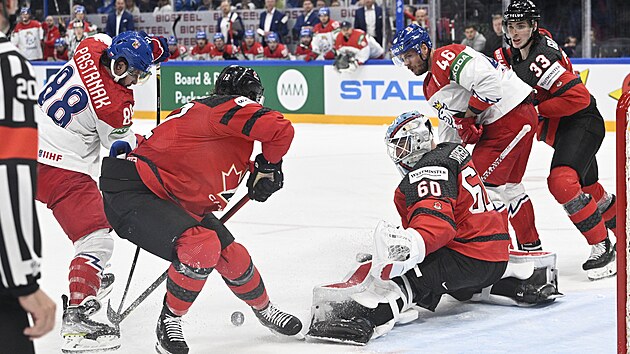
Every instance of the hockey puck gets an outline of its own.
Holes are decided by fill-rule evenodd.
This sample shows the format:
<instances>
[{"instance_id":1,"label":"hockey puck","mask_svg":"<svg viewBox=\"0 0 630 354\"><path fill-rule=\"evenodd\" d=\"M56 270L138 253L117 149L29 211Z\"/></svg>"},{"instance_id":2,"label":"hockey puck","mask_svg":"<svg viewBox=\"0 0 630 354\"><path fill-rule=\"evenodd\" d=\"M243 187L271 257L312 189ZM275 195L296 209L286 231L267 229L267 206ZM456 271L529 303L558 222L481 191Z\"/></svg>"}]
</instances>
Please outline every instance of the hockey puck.
<instances>
[{"instance_id":1,"label":"hockey puck","mask_svg":"<svg viewBox=\"0 0 630 354\"><path fill-rule=\"evenodd\" d=\"M239 311L236 311L232 313L231 317L231 321L234 326L240 326L243 324L244 320L244 315L243 313Z\"/></svg>"}]
</instances>

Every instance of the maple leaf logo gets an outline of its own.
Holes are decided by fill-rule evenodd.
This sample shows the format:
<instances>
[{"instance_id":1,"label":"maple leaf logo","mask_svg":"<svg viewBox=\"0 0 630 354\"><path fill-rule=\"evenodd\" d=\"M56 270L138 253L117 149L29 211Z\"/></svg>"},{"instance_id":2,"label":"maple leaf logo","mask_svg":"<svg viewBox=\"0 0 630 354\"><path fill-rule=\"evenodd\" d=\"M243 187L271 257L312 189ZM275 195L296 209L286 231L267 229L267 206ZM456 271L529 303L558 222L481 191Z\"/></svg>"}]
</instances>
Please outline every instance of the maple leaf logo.
<instances>
[{"instance_id":1,"label":"maple leaf logo","mask_svg":"<svg viewBox=\"0 0 630 354\"><path fill-rule=\"evenodd\" d=\"M222 171L223 187L223 191L218 194L227 204L230 198L234 195L237 188L241 181L244 176L244 171L238 171L233 163L228 172Z\"/></svg>"}]
</instances>

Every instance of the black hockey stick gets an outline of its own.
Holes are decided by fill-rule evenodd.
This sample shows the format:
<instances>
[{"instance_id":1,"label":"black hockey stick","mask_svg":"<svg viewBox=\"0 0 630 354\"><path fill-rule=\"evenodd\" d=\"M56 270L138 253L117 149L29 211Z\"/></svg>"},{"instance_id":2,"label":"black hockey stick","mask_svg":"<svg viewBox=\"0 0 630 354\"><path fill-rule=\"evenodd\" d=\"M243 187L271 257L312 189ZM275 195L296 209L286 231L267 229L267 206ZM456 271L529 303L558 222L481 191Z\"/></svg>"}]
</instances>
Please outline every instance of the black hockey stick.
<instances>
[{"instance_id":1,"label":"black hockey stick","mask_svg":"<svg viewBox=\"0 0 630 354\"><path fill-rule=\"evenodd\" d=\"M181 14L177 16L172 25L172 30L173 36L177 37L176 32L176 27L181 18L182 15Z\"/></svg>"},{"instance_id":2,"label":"black hockey stick","mask_svg":"<svg viewBox=\"0 0 630 354\"><path fill-rule=\"evenodd\" d=\"M107 315L110 322L118 328L121 322L136 308L159 286L164 282L167 277L167 271L164 271L140 296L121 313L120 310L117 312L112 308L111 303L108 303ZM227 222L237 211L249 201L249 196L245 195L219 219L223 223Z\"/></svg>"},{"instance_id":3,"label":"black hockey stick","mask_svg":"<svg viewBox=\"0 0 630 354\"><path fill-rule=\"evenodd\" d=\"M139 255L140 250L140 246L137 246L131 266L128 278L118 309L117 313L121 312L125 301L135 269ZM156 111L156 126L160 124L161 120L161 102L160 98L161 94L160 84L161 82L160 78L161 74L160 69L160 65L159 62L156 66L156 88L157 92ZM108 302L108 315L110 311L110 306ZM113 312L113 308L111 311Z\"/></svg>"}]
</instances>

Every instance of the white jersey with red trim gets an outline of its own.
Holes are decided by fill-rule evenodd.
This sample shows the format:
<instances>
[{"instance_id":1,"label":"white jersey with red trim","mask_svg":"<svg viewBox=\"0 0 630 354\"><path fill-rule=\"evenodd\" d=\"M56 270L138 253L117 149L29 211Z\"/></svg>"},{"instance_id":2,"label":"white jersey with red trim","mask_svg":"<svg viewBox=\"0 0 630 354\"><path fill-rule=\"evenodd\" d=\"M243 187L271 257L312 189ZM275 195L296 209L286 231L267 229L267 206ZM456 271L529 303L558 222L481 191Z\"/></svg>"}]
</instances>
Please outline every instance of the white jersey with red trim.
<instances>
[{"instance_id":1,"label":"white jersey with red trim","mask_svg":"<svg viewBox=\"0 0 630 354\"><path fill-rule=\"evenodd\" d=\"M453 44L436 49L433 55L431 65L431 72L424 80L424 92L429 104L437 110L440 121L451 127L455 127L454 116L462 116L470 108L477 116L477 123L484 125L490 124L498 120L526 99L532 91L531 87L524 82L511 70L495 61L469 47L457 44Z\"/></svg>"},{"instance_id":2,"label":"white jersey with red trim","mask_svg":"<svg viewBox=\"0 0 630 354\"><path fill-rule=\"evenodd\" d=\"M122 139L130 143L132 148L136 146L136 137L130 130L134 102L133 91L115 82L111 75L99 60L102 54L111 43L111 38L104 34L99 34L82 41L77 48L72 59L57 72L48 82L39 95L38 103L45 115L39 125L39 149L38 162L51 166L98 176L101 145L108 150L114 141Z\"/></svg>"},{"instance_id":3,"label":"white jersey with red trim","mask_svg":"<svg viewBox=\"0 0 630 354\"><path fill-rule=\"evenodd\" d=\"M28 60L41 60L43 57L42 44L41 42L44 37L44 32L40 22L35 20L31 20L27 23L19 22L15 27L11 35L11 41Z\"/></svg>"}]
</instances>

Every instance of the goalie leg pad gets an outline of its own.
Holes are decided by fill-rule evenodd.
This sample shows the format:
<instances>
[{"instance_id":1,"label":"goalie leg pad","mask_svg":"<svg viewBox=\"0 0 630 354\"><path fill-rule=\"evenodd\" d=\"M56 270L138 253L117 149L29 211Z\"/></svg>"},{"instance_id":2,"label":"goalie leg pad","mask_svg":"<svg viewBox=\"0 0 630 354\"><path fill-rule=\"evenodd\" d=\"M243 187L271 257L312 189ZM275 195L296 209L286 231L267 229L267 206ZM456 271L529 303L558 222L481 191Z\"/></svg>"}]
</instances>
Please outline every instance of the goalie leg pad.
<instances>
[{"instance_id":1,"label":"goalie leg pad","mask_svg":"<svg viewBox=\"0 0 630 354\"><path fill-rule=\"evenodd\" d=\"M475 294L471 300L501 305L530 306L552 302L557 298L563 296L558 290L558 271L556 267L556 254L551 252L523 252L511 250L507 269L501 280L489 287L485 288L479 293Z\"/></svg>"},{"instance_id":2,"label":"goalie leg pad","mask_svg":"<svg viewBox=\"0 0 630 354\"><path fill-rule=\"evenodd\" d=\"M307 334L307 337L311 338L343 343L361 345L365 345L371 338L374 332L374 324L367 319L356 317L351 319L337 319L312 323Z\"/></svg>"}]
</instances>

